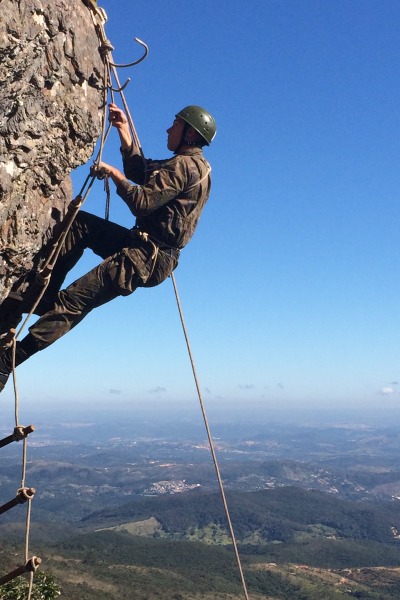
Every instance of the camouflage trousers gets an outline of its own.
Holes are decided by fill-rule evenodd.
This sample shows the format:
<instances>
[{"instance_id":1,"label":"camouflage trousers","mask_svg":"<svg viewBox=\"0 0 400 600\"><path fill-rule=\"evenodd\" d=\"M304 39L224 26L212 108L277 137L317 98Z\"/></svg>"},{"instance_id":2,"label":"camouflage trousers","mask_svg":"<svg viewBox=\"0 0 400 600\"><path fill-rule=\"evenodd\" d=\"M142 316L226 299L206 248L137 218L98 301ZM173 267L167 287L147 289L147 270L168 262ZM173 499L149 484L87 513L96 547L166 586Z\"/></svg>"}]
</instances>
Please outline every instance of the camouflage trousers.
<instances>
[{"instance_id":1,"label":"camouflage trousers","mask_svg":"<svg viewBox=\"0 0 400 600\"><path fill-rule=\"evenodd\" d=\"M130 230L119 225L105 220L81 210L77 216L67 236L45 294L39 306L41 316L29 330L29 346L41 350L54 342L74 327L95 308L119 296L129 295L139 287L151 287L159 284L170 274L177 264L179 251L172 249L160 249L154 261L154 246L135 235L135 230ZM87 247L104 260L97 266L63 290L59 290L67 274L76 264Z\"/></svg>"}]
</instances>

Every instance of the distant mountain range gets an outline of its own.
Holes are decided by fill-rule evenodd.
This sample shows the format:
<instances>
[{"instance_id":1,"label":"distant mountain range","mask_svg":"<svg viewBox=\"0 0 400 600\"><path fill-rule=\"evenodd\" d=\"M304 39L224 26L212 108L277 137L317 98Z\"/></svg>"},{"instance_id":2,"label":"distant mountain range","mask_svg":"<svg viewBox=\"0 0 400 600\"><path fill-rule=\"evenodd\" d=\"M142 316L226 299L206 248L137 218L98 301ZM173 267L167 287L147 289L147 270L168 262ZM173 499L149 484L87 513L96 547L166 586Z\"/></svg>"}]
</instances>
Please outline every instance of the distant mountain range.
<instances>
[{"instance_id":1,"label":"distant mountain range","mask_svg":"<svg viewBox=\"0 0 400 600\"><path fill-rule=\"evenodd\" d=\"M43 558L41 570L49 570L62 585L62 597L71 600L237 600L244 599L208 446L199 440L143 439L132 441L127 434L119 437L108 427L99 441L83 427L73 440L57 436L29 444L27 483L38 489L32 505L31 552ZM400 598L400 500L400 474L398 463L400 436L395 429L384 432L370 428L285 428L275 432L272 428L246 439L220 438L216 442L230 512L252 600L338 600L352 597L373 600L392 600ZM3 573L24 561L24 508L19 506L0 517L0 556ZM4 502L12 498L20 484L20 447L3 448L0 478L0 494Z\"/></svg>"}]
</instances>

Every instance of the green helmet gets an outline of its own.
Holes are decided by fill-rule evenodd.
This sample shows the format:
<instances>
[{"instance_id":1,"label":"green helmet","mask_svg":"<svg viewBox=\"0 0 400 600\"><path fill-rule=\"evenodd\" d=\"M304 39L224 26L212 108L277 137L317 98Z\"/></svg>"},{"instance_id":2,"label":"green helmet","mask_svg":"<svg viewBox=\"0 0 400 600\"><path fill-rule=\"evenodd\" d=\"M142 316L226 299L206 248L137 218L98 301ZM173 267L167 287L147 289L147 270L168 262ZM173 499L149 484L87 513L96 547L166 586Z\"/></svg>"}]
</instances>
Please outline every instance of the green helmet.
<instances>
[{"instance_id":1,"label":"green helmet","mask_svg":"<svg viewBox=\"0 0 400 600\"><path fill-rule=\"evenodd\" d=\"M186 107L177 113L176 116L181 118L198 132L204 139L209 146L216 134L216 123L211 114L200 106L191 105Z\"/></svg>"}]
</instances>

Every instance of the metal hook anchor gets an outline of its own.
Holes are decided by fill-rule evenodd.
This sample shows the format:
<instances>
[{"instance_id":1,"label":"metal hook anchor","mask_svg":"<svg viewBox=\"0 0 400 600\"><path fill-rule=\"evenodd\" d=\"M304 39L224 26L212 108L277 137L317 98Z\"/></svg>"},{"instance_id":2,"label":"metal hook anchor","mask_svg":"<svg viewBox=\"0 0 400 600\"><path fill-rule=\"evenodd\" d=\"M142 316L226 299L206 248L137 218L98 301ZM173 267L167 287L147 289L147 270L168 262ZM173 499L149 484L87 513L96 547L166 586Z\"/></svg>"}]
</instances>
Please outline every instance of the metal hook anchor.
<instances>
[{"instance_id":1,"label":"metal hook anchor","mask_svg":"<svg viewBox=\"0 0 400 600\"><path fill-rule=\"evenodd\" d=\"M119 93L125 89L130 82L131 80L131 78L128 78L125 83L121 86L117 88L111 87L110 85L108 89L114 92Z\"/></svg>"},{"instance_id":2,"label":"metal hook anchor","mask_svg":"<svg viewBox=\"0 0 400 600\"><path fill-rule=\"evenodd\" d=\"M134 66L138 64L144 60L147 56L149 50L147 44L146 44L138 38L136 37L133 39L138 43L143 46L145 50L143 56L137 60L131 63L124 64L120 64L114 63L110 61L109 62L110 65L117 68L124 68Z\"/></svg>"},{"instance_id":3,"label":"metal hook anchor","mask_svg":"<svg viewBox=\"0 0 400 600\"><path fill-rule=\"evenodd\" d=\"M127 78L126 82L118 87L113 87L111 81L110 77L109 79L109 83L106 87L102 86L99 86L99 89L103 91L108 90L118 93L122 92L127 86L130 82L132 78Z\"/></svg>"}]
</instances>

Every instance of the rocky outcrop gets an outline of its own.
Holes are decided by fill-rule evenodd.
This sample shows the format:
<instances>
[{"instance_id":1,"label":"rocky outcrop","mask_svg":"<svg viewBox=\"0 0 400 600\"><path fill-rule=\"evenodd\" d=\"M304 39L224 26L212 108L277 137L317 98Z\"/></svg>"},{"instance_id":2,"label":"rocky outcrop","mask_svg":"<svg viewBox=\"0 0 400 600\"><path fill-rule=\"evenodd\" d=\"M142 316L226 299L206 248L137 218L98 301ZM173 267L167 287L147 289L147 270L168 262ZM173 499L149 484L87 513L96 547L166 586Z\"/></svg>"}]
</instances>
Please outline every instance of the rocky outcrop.
<instances>
[{"instance_id":1,"label":"rocky outcrop","mask_svg":"<svg viewBox=\"0 0 400 600\"><path fill-rule=\"evenodd\" d=\"M99 44L89 9L81 0L0 0L0 302L7 296L14 282L31 269L38 259L38 253L45 240L49 238L54 227L61 219L72 196L72 188L69 175L72 170L89 160L101 130L102 76L102 64L98 49Z\"/></svg>"}]
</instances>

